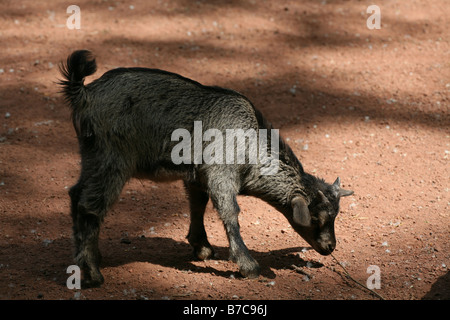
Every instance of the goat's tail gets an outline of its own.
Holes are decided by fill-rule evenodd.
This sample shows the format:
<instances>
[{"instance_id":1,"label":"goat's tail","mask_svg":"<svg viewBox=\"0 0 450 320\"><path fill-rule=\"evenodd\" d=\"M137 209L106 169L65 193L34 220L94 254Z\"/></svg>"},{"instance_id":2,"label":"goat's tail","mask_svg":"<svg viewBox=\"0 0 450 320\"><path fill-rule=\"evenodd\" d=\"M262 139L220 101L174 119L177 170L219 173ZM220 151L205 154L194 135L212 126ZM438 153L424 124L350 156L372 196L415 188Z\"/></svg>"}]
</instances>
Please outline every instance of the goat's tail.
<instances>
[{"instance_id":1,"label":"goat's tail","mask_svg":"<svg viewBox=\"0 0 450 320\"><path fill-rule=\"evenodd\" d=\"M62 88L62 92L74 111L78 107L84 105L86 98L86 93L84 89L84 78L96 72L97 67L95 59L90 51L86 50L79 50L74 52L68 56L66 64L61 63L59 67L61 73L64 79L59 81L59 84Z\"/></svg>"}]
</instances>

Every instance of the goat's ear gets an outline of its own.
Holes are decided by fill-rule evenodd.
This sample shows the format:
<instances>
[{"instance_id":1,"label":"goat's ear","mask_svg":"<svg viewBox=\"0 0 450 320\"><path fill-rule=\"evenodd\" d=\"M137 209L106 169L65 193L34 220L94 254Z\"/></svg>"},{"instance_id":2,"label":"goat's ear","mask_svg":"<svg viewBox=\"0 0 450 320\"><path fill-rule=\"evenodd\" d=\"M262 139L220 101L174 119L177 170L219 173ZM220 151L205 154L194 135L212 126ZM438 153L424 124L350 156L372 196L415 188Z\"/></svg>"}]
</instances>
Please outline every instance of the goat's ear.
<instances>
[{"instance_id":1,"label":"goat's ear","mask_svg":"<svg viewBox=\"0 0 450 320\"><path fill-rule=\"evenodd\" d=\"M307 203L306 202L304 198L300 197L296 197L291 201L291 205L293 210L293 221L297 224L304 227L310 226L311 222L311 218Z\"/></svg>"},{"instance_id":2,"label":"goat's ear","mask_svg":"<svg viewBox=\"0 0 450 320\"><path fill-rule=\"evenodd\" d=\"M339 197L343 197L352 195L354 193L352 190L348 190L342 189L340 187L340 179L338 176L337 178L333 184L333 187L335 191Z\"/></svg>"}]
</instances>

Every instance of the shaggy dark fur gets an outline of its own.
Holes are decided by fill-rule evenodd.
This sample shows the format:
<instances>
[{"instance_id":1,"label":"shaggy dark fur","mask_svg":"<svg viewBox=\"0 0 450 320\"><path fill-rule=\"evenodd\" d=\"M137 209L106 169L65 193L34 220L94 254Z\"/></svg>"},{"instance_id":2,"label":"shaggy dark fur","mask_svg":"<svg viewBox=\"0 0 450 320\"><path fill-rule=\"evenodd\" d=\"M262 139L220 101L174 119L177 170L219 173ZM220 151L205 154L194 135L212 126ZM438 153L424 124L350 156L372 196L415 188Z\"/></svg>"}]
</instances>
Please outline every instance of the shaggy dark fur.
<instances>
[{"instance_id":1,"label":"shaggy dark fur","mask_svg":"<svg viewBox=\"0 0 450 320\"><path fill-rule=\"evenodd\" d=\"M188 239L198 259L207 259L213 256L213 249L208 241L203 222L203 217L206 205L210 198L223 221L230 245L230 254L245 277L257 277L260 272L259 265L251 256L240 235L238 220L239 207L236 198L240 194L251 195L262 199L272 205L284 215L296 231L321 254L330 254L335 246L334 221L339 209L339 198L353 193L339 188L339 179L331 185L304 172L303 167L287 144L279 136L279 160L278 172L273 175L261 175L262 164L174 164L171 158L171 151L178 142L170 139L175 129L183 128L193 133L194 121L202 121L203 131L214 128L223 132L227 129L272 129L270 125L246 97L234 91L217 87L209 87L176 74L154 69L136 68L120 68L106 72L102 77L85 86L84 78L96 72L96 62L89 51L81 50L71 54L60 70L64 78L60 83L65 97L72 110L73 123L79 142L81 158L81 173L78 181L70 190L76 262L83 270L83 286L99 286L104 280L99 270L100 256L98 245L99 228L108 209L114 204L126 182L133 177L143 177L158 181L182 179L185 184L190 203L191 217Z\"/></svg>"}]
</instances>

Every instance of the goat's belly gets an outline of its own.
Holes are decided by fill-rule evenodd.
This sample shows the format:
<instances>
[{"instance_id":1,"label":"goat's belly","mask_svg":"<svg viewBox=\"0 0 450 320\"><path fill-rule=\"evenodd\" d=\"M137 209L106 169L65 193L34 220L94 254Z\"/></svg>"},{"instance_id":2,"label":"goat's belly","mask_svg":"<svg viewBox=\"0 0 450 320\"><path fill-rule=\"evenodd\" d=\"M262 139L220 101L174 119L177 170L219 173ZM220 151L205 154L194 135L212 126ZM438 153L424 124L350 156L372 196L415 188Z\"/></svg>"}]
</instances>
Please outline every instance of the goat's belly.
<instances>
[{"instance_id":1,"label":"goat's belly","mask_svg":"<svg viewBox=\"0 0 450 320\"><path fill-rule=\"evenodd\" d=\"M142 171L136 172L133 176L134 178L151 180L157 182L171 182L179 180L185 180L188 178L188 174L185 172L172 170L164 168L160 168L150 171Z\"/></svg>"}]
</instances>

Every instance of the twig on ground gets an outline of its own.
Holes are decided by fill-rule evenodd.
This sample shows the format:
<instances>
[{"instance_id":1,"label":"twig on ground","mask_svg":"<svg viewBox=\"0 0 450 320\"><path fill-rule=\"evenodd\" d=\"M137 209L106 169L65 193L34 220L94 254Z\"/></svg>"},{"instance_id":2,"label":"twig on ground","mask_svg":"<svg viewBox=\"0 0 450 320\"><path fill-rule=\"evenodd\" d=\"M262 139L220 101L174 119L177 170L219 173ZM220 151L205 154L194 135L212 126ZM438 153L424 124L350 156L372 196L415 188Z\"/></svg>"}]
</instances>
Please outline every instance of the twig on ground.
<instances>
[{"instance_id":1,"label":"twig on ground","mask_svg":"<svg viewBox=\"0 0 450 320\"><path fill-rule=\"evenodd\" d=\"M293 265L290 266L295 270L295 271L304 275L311 279L312 277L311 275L306 272L301 268L293 264Z\"/></svg>"},{"instance_id":2,"label":"twig on ground","mask_svg":"<svg viewBox=\"0 0 450 320\"><path fill-rule=\"evenodd\" d=\"M358 281L354 279L340 262L335 258L333 254L331 254L332 258L337 262L344 271L346 276L360 286L369 291L380 299L383 300L385 300L383 296L382 296L376 292L374 290L370 289Z\"/></svg>"}]
</instances>

